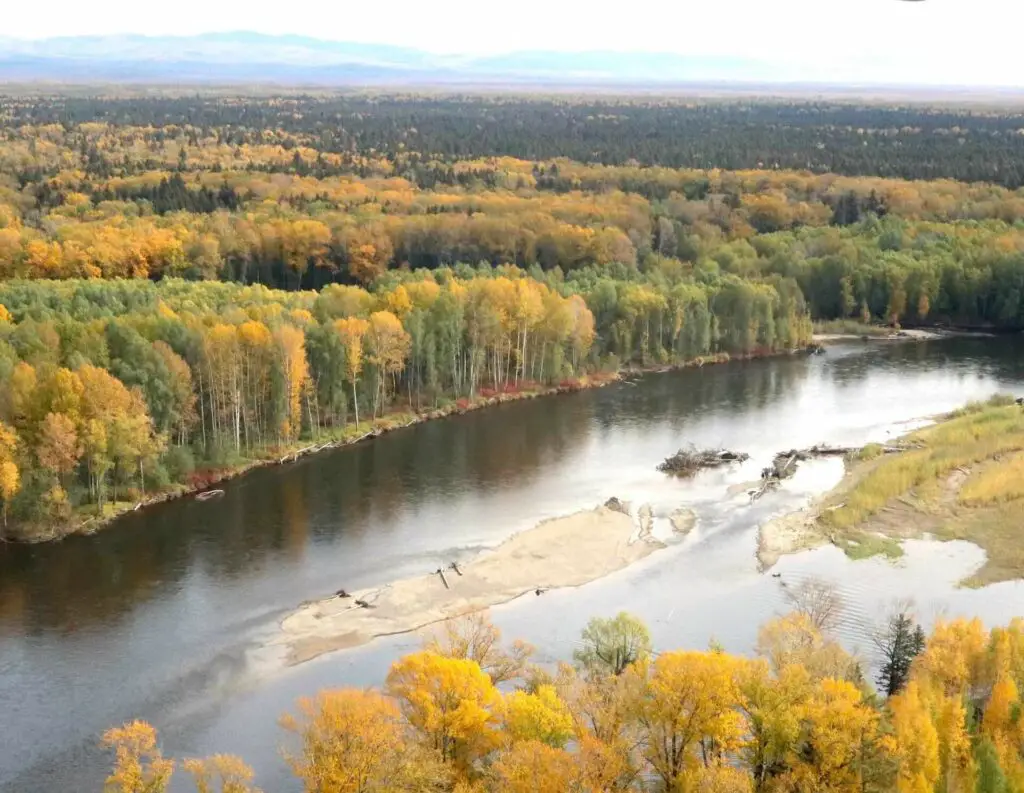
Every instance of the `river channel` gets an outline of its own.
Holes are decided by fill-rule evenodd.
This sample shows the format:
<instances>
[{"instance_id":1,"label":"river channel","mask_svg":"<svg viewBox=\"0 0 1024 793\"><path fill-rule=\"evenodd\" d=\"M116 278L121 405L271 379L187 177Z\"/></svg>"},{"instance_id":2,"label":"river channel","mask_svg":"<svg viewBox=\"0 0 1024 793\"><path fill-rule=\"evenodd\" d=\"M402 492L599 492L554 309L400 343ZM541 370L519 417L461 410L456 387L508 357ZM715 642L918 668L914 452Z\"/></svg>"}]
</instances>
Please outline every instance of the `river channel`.
<instances>
[{"instance_id":1,"label":"river channel","mask_svg":"<svg viewBox=\"0 0 1024 793\"><path fill-rule=\"evenodd\" d=\"M785 606L781 583L816 575L836 583L847 604L843 641L865 650L866 626L895 598L913 596L924 619L965 612L995 623L1024 612L1024 585L1009 582L973 592L955 586L984 560L979 548L962 543L911 542L901 562L850 562L831 547L782 559L779 580L757 569L757 525L797 507L841 478L840 461L807 464L784 488L751 506L738 484L754 479L776 451L823 442L851 445L889 438L920 420L998 391L1024 392L1024 346L1015 338L836 346L822 356L765 360L659 374L597 390L512 404L419 425L352 448L334 450L285 467L259 470L228 484L223 498L203 503L184 499L130 515L99 534L36 547L0 546L0 791L23 793L99 791L108 761L97 745L102 730L131 718L146 718L160 729L165 754L239 753L255 767L264 791L297 791L279 754L284 737L275 721L297 698L328 686L380 684L392 659L420 644L418 635L398 636L290 668L272 643L281 620L305 600L425 573L453 560L465 560L543 519L594 506L612 496L653 507L659 517L687 505L699 518L689 537L621 572L582 587L531 595L492 611L505 634L535 643L540 660L567 658L588 618L627 609L649 621L657 647L705 647L712 638L736 653L752 649L758 625ZM664 477L654 466L687 443L747 451L750 462L683 482Z\"/></svg>"}]
</instances>

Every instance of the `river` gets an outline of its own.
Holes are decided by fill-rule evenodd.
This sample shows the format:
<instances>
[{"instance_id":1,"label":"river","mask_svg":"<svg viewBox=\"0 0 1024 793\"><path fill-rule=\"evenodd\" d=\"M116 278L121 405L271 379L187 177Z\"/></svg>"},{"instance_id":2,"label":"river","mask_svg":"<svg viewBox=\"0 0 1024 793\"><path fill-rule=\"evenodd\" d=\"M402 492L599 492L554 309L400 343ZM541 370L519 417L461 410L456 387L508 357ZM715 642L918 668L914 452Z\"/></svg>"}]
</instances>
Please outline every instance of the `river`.
<instances>
[{"instance_id":1,"label":"river","mask_svg":"<svg viewBox=\"0 0 1024 793\"><path fill-rule=\"evenodd\" d=\"M521 599L492 612L505 634L535 643L540 659L566 658L587 619L627 609L649 621L657 647L704 647L713 638L732 652L750 651L759 624L784 607L781 581L758 571L754 555L759 523L796 508L840 479L842 463L826 460L805 466L783 489L750 506L743 494L728 496L729 486L753 479L776 451L823 442L853 445L889 437L915 421L998 391L1023 392L1024 350L1015 338L832 347L825 356L764 360L647 376L636 383L512 404L428 423L278 468L258 470L227 485L224 498L205 503L182 499L133 514L97 535L36 547L0 546L0 791L99 791L108 760L97 746L102 730L130 718L146 718L159 728L168 755L238 752L255 767L264 790L297 791L279 756L283 735L275 721L299 697L327 686L380 684L392 658L419 645L419 636L395 637L289 669L270 644L280 620L303 601L421 573L469 557L546 518L593 506L614 495L637 504L650 502L660 517L685 504L698 514L697 528L686 540L600 582ZM844 641L864 648L865 625L894 598L914 595L925 620L941 612L977 614L995 623L1024 612L1024 586L1013 582L970 592L955 586L984 559L974 545L915 542L901 563L848 561L832 547L782 559L777 568L787 582L814 574L835 582L847 603ZM686 443L748 451L750 462L681 482L658 474L655 464Z\"/></svg>"}]
</instances>

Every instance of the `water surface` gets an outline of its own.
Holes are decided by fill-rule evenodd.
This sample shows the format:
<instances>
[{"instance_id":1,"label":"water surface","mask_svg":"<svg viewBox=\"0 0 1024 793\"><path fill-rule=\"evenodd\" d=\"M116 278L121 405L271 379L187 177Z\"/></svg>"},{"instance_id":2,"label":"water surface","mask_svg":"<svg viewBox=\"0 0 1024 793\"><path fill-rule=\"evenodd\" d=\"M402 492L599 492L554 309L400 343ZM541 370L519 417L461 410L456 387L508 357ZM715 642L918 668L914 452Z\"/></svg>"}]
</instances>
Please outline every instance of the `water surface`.
<instances>
[{"instance_id":1,"label":"water surface","mask_svg":"<svg viewBox=\"0 0 1024 793\"><path fill-rule=\"evenodd\" d=\"M541 658L565 658L587 619L627 608L649 621L658 647L704 647L712 637L734 652L750 651L760 623L784 607L782 582L816 574L835 582L849 603L843 638L851 645L863 644L865 627L893 598L914 595L925 618L942 612L977 614L994 623L1024 612L1024 591L1016 582L971 592L954 585L982 563L981 551L967 544L910 543L905 561L851 563L831 547L783 559L778 580L758 571L755 555L758 524L798 506L842 475L835 460L806 466L785 488L750 506L744 495L728 496L729 486L754 479L776 451L823 442L852 445L888 438L920 419L1001 390L1021 391L1022 354L1015 339L964 339L930 343L832 348L827 355L715 366L645 377L639 383L508 405L413 427L353 448L335 450L286 467L260 470L227 485L224 498L204 503L184 499L131 515L100 534L46 546L0 549L0 791L99 790L107 759L95 748L102 729L130 718L146 718L160 728L168 754L238 752L258 768L260 785L269 790L295 790L279 758L276 717L298 697L329 685L379 684L394 656L418 645L416 636L397 637L286 670L268 643L281 619L304 600L423 573L455 559L466 559L540 520L593 506L611 496L651 505L662 517L683 504L697 511L699 523L688 539L600 582L526 598L493 611L506 632L536 643ZM681 482L658 474L655 464L686 443L747 451L750 462Z\"/></svg>"}]
</instances>

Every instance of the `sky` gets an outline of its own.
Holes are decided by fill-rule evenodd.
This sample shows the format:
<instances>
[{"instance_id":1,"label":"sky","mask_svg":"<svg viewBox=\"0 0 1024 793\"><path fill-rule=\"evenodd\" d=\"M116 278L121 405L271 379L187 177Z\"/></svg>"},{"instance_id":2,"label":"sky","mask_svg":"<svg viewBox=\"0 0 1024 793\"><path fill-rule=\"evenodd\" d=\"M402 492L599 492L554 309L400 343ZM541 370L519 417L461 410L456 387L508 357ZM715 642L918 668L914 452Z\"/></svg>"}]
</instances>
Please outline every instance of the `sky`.
<instances>
[{"instance_id":1,"label":"sky","mask_svg":"<svg viewBox=\"0 0 1024 793\"><path fill-rule=\"evenodd\" d=\"M187 35L204 32L248 30L266 33L293 33L329 39L403 45L440 53L493 54L526 49L575 50L611 49L673 52L697 55L739 56L797 65L811 75L825 62L861 66L866 72L883 68L911 80L937 74L964 83L978 82L1024 86L1024 59L1017 57L1019 23L1024 22L1024 0L666 0L519 0L500 4L479 0L387 0L386 5L350 0L304 0L291 6L276 0L178 0L171 5L124 0L48 0L43 13L37 3L13 2L4 10L2 35L21 38L124 33Z\"/></svg>"}]
</instances>

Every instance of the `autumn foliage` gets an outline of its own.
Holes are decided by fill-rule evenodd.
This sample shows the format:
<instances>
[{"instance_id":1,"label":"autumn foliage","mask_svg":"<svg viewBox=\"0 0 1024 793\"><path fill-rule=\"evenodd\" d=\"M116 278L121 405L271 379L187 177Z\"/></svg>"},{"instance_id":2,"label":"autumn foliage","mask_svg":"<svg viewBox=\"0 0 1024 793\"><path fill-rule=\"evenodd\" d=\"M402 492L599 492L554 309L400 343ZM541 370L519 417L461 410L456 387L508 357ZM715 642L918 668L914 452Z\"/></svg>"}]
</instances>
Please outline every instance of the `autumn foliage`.
<instances>
[{"instance_id":1,"label":"autumn foliage","mask_svg":"<svg viewBox=\"0 0 1024 793\"><path fill-rule=\"evenodd\" d=\"M307 793L373 793L386 791L575 792L664 790L691 793L929 793L936 791L1008 791L1024 782L1019 686L1024 668L1024 627L1018 622L986 633L977 621L940 622L913 666L909 683L889 700L879 697L862 678L862 660L835 647L796 614L766 624L758 657L732 656L718 649L641 653L618 674L592 664L545 669L531 662L527 645L503 646L498 630L479 614L452 621L422 650L395 661L383 690L328 690L298 703L298 711L281 722L292 735L287 757ZM118 754L107 792L165 791L174 764L161 756L152 727L137 722L109 732L104 740ZM238 758L218 757L183 762L203 793L215 789L236 793L251 791L252 775ZM603 626L583 642L612 647L621 638ZM511 672L500 689L479 662ZM619 621L634 633L633 618L620 614ZM823 647L832 661L821 667Z\"/></svg>"}]
</instances>

